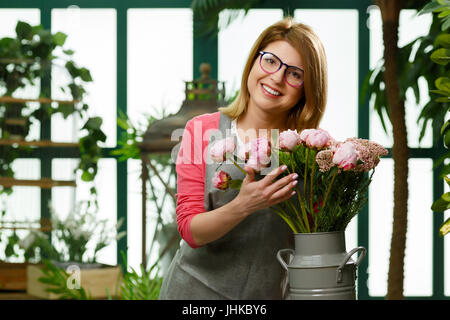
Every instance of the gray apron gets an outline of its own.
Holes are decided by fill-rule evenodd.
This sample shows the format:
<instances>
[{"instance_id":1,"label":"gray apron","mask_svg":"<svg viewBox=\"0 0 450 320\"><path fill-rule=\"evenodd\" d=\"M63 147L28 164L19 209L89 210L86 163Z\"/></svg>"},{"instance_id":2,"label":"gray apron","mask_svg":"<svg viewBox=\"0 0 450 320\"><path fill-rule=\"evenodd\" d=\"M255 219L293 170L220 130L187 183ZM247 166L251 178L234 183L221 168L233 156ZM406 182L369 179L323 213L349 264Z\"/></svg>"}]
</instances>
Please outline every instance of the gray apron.
<instances>
[{"instance_id":1,"label":"gray apron","mask_svg":"<svg viewBox=\"0 0 450 320\"><path fill-rule=\"evenodd\" d=\"M287 248L293 248L292 232L286 223L274 212L267 208L253 213L222 237L199 248L193 250L183 239L164 277L159 299L163 300L167 299L174 300L185 299L213 300L285 299L288 291L286 274L276 258L277 250ZM214 188L211 181L217 167L228 172L233 179L244 179L244 174L232 164L222 164L212 163L206 165L204 198L206 211L211 211L226 204L236 197L239 191L231 189L223 191ZM231 125L231 118L221 113L219 127L223 138ZM208 146L208 150L216 136L211 132ZM255 181L265 177L256 175Z\"/></svg>"}]
</instances>

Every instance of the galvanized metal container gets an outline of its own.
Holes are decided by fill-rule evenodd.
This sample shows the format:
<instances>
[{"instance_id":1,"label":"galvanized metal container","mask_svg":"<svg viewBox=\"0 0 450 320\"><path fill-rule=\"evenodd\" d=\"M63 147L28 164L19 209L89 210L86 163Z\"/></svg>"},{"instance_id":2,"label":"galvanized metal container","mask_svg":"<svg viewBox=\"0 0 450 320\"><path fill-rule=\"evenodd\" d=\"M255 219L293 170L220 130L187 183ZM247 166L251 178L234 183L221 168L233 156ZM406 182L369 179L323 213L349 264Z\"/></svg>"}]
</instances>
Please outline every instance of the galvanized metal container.
<instances>
[{"instance_id":1,"label":"galvanized metal container","mask_svg":"<svg viewBox=\"0 0 450 320\"><path fill-rule=\"evenodd\" d=\"M355 284L357 267L365 256L367 250L363 247L358 247L346 252L344 231L337 232L323 232L315 233L295 234L295 251L291 249L283 249L278 251L277 258L283 267L288 273L289 286L290 286L288 299L293 300L356 300ZM288 254L293 258L288 265L282 256ZM360 254L356 262L350 258L359 250Z\"/></svg>"}]
</instances>

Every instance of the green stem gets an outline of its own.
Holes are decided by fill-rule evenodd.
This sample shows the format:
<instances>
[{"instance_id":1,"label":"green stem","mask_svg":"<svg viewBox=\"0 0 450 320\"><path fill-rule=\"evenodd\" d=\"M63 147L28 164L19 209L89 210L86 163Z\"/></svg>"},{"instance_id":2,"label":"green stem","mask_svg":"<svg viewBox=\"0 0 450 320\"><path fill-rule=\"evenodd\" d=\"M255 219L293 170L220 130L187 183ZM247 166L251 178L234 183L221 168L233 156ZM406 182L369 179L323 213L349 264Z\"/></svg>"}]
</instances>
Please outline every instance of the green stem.
<instances>
[{"instance_id":1,"label":"green stem","mask_svg":"<svg viewBox=\"0 0 450 320\"><path fill-rule=\"evenodd\" d=\"M325 197L324 202L323 200L323 205L321 209L321 211L323 210L325 206L332 186L339 171L337 169L333 176L329 186L328 187Z\"/></svg>"},{"instance_id":2,"label":"green stem","mask_svg":"<svg viewBox=\"0 0 450 320\"><path fill-rule=\"evenodd\" d=\"M313 184L316 167L316 161L313 161L312 169L311 173L310 188L310 212L312 219L314 223L314 228L315 226L315 221L313 203Z\"/></svg>"},{"instance_id":3,"label":"green stem","mask_svg":"<svg viewBox=\"0 0 450 320\"><path fill-rule=\"evenodd\" d=\"M286 213L280 207L277 209L276 210L273 206L272 209L273 210L289 225L289 226L294 232L295 233L299 233L298 231L292 223L288 218Z\"/></svg>"},{"instance_id":4,"label":"green stem","mask_svg":"<svg viewBox=\"0 0 450 320\"><path fill-rule=\"evenodd\" d=\"M304 202L303 203L303 199L301 195L301 191L299 186L298 183L296 187L297 191L297 195L299 202L300 203L303 217L303 223L305 230L307 230L308 234L310 232L310 228L308 218L307 220L307 215ZM292 170L293 173L294 171L294 165L293 156L294 155L290 154L290 159ZM305 178L304 187L304 193L306 189L306 178ZM305 170L305 177L306 177L306 168ZM299 220L301 221L301 219L299 216Z\"/></svg>"},{"instance_id":5,"label":"green stem","mask_svg":"<svg viewBox=\"0 0 450 320\"><path fill-rule=\"evenodd\" d=\"M245 175L247 175L247 172L240 167L235 161L236 160L232 159L234 165Z\"/></svg>"},{"instance_id":6,"label":"green stem","mask_svg":"<svg viewBox=\"0 0 450 320\"><path fill-rule=\"evenodd\" d=\"M288 204L296 214L297 217L299 222L298 224L302 232L302 233L306 233L307 229L301 218L299 213L295 206L291 201L289 198L287 201ZM309 227L308 228L309 230Z\"/></svg>"},{"instance_id":7,"label":"green stem","mask_svg":"<svg viewBox=\"0 0 450 320\"><path fill-rule=\"evenodd\" d=\"M307 177L308 162L309 154L309 150L307 147L306 152L305 160L304 177L304 184L303 195L306 200L306 195Z\"/></svg>"}]
</instances>

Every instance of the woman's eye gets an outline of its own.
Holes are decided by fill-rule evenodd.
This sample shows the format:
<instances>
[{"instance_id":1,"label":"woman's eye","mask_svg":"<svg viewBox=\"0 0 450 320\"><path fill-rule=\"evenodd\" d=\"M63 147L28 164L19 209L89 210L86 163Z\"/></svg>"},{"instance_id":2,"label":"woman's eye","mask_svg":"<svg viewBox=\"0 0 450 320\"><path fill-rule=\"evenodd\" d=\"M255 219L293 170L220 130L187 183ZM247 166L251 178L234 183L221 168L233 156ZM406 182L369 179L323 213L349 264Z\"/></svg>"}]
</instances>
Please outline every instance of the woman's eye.
<instances>
[{"instance_id":1,"label":"woman's eye","mask_svg":"<svg viewBox=\"0 0 450 320\"><path fill-rule=\"evenodd\" d=\"M291 75L295 77L297 79L302 79L302 74L296 71L291 71Z\"/></svg>"},{"instance_id":2,"label":"woman's eye","mask_svg":"<svg viewBox=\"0 0 450 320\"><path fill-rule=\"evenodd\" d=\"M270 64L275 64L275 60L271 58L266 58L265 61Z\"/></svg>"}]
</instances>

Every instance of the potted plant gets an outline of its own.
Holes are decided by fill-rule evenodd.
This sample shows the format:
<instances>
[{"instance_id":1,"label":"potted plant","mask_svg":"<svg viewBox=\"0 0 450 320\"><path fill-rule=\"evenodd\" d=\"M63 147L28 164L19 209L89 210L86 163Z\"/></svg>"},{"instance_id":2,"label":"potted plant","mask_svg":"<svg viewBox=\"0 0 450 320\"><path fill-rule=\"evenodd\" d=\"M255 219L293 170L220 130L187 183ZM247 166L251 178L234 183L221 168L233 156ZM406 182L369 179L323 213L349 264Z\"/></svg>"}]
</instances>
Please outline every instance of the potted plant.
<instances>
[{"instance_id":1,"label":"potted plant","mask_svg":"<svg viewBox=\"0 0 450 320\"><path fill-rule=\"evenodd\" d=\"M112 289L116 287L121 277L121 267L102 264L97 262L97 253L109 245L112 241L117 240L124 236L125 232L116 233L124 220L119 220L115 226L111 226L106 219L98 219L92 205L82 200L66 218L60 219L52 208L52 230L49 235L41 232L31 231L28 236L19 242L26 258L30 261L40 262L40 265L27 265L27 293L41 298L56 299L62 296L60 292L52 292L51 284L59 277L58 273L53 272L55 268L64 270L71 275L66 285L71 289L78 289L82 286L92 298L107 298L106 288ZM45 261L45 265L41 264Z\"/></svg>"}]
</instances>

